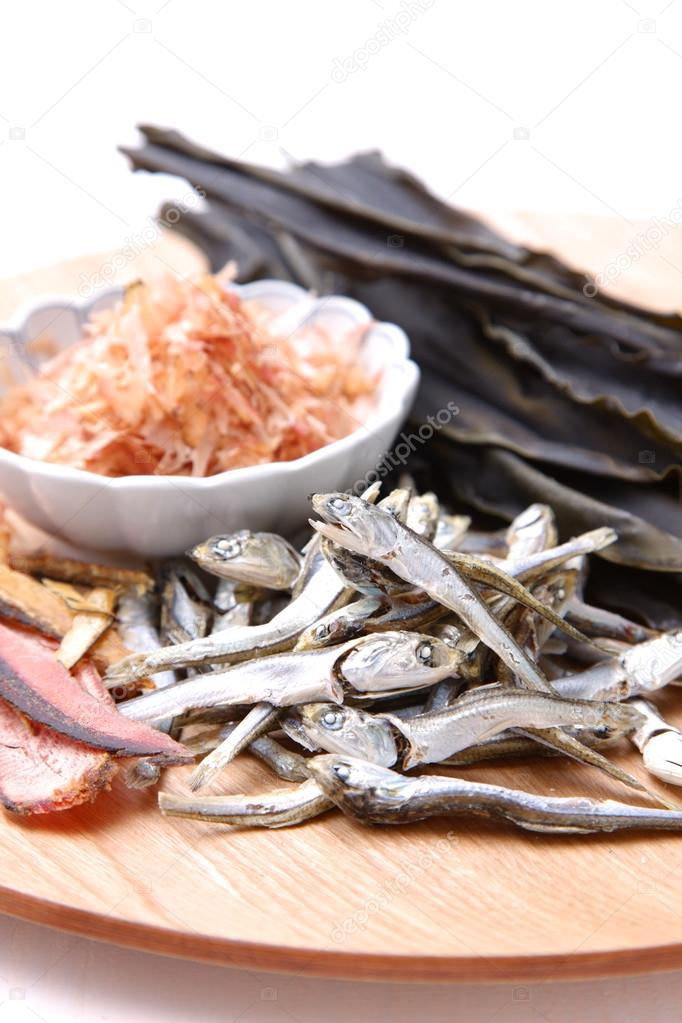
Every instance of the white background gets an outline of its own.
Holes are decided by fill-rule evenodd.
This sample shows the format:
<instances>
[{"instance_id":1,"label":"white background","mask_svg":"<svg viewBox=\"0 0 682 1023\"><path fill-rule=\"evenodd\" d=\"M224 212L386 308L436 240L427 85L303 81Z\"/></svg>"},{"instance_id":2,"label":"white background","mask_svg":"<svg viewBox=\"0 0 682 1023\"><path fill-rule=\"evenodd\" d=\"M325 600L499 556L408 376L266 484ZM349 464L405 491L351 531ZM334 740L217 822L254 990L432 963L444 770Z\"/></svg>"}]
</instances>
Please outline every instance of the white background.
<instances>
[{"instance_id":1,"label":"white background","mask_svg":"<svg viewBox=\"0 0 682 1023\"><path fill-rule=\"evenodd\" d=\"M114 246L140 229L163 197L186 194L186 186L172 179L130 174L116 145L135 143L137 121L172 125L227 152L278 165L290 156L336 159L357 148L381 147L392 160L409 165L443 195L472 208L584 211L645 218L668 213L680 200L679 96L682 79L682 4L677 0L575 0L571 3L411 0L406 24L400 0L206 2L202 0L100 0L96 3L24 1L5 5L0 44L1 275L12 274L68 256ZM331 77L337 61L353 64L342 82ZM378 37L382 26L396 37L383 45Z\"/></svg>"},{"instance_id":2,"label":"white background","mask_svg":"<svg viewBox=\"0 0 682 1023\"><path fill-rule=\"evenodd\" d=\"M84 253L117 247L140 233L162 199L187 195L187 185L167 178L131 174L115 146L136 142L135 122L148 121L175 127L228 153L278 166L293 158L337 159L358 148L381 147L392 161L406 164L452 201L481 210L560 210L639 218L665 215L681 203L679 98L682 84L682 1L610 0L565 3L422 0L347 0L343 2L230 2L115 0L51 3L29 0L4 4L0 44L0 277ZM472 1023L583 1020L678 1020L682 980L670 977L529 989L527 1000L508 989L394 988L263 977L118 950L0 919L0 1021L169 1021L173 1020L324 1021L381 1019L436 1021L467 1017Z\"/></svg>"}]
</instances>

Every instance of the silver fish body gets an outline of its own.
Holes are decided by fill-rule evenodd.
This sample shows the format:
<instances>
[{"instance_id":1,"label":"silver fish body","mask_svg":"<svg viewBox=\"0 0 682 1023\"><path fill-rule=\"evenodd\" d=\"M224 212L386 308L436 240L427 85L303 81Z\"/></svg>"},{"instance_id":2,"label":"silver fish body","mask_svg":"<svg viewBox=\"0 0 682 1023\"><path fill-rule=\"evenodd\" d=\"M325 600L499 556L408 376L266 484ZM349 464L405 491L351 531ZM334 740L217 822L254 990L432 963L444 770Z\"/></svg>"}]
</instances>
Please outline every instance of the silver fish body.
<instances>
[{"instance_id":1,"label":"silver fish body","mask_svg":"<svg viewBox=\"0 0 682 1023\"><path fill-rule=\"evenodd\" d=\"M252 704L265 702L279 707L302 703L327 701L341 702L343 698L342 688L335 674L336 663L345 646L312 652L285 653L254 659L231 667L221 672L211 672L193 677L172 687L143 695L119 705L120 712L134 720L155 721L170 715L183 714L193 709L236 704Z\"/></svg>"},{"instance_id":2,"label":"silver fish body","mask_svg":"<svg viewBox=\"0 0 682 1023\"><path fill-rule=\"evenodd\" d=\"M136 588L130 588L122 593L119 597L117 608L117 630L125 646L132 652L141 653L158 650L160 644L160 638L157 626L158 608L156 600L152 593L140 594ZM175 683L176 677L173 670L155 673L152 678L156 688L162 688Z\"/></svg>"},{"instance_id":3,"label":"silver fish body","mask_svg":"<svg viewBox=\"0 0 682 1023\"><path fill-rule=\"evenodd\" d=\"M535 693L512 688L492 686L465 694L448 707L404 720L398 719L389 714L384 715L405 738L410 746L402 764L407 769L422 763L438 763L470 746L482 743L511 728L548 728L568 726L594 729L605 739L614 730L620 732L629 725L632 731L641 723L641 714L630 706L589 701L569 701L544 693Z\"/></svg>"},{"instance_id":4,"label":"silver fish body","mask_svg":"<svg viewBox=\"0 0 682 1023\"><path fill-rule=\"evenodd\" d=\"M624 699L631 696L644 695L660 689L682 674L682 630L674 630L633 646L625 648L622 652L605 661L601 661L582 672L556 680L555 687L562 696L573 698L596 699Z\"/></svg>"},{"instance_id":5,"label":"silver fish body","mask_svg":"<svg viewBox=\"0 0 682 1023\"><path fill-rule=\"evenodd\" d=\"M544 833L577 834L634 829L682 830L682 811L655 809L607 800L602 802L583 797L562 797L539 795L498 786L433 775L406 777L390 769L346 756L328 754L312 758L309 764L310 774L322 790L344 813L366 823L401 824L446 815L480 815L505 820L525 829Z\"/></svg>"},{"instance_id":6,"label":"silver fish body","mask_svg":"<svg viewBox=\"0 0 682 1023\"><path fill-rule=\"evenodd\" d=\"M192 773L189 784L192 791L196 791L209 783L215 775L225 768L239 753L261 735L273 728L280 712L268 702L254 704L242 720L218 744Z\"/></svg>"},{"instance_id":7,"label":"silver fish body","mask_svg":"<svg viewBox=\"0 0 682 1023\"><path fill-rule=\"evenodd\" d=\"M299 594L278 614L266 624L231 628L207 637L163 648L141 655L132 655L121 660L107 672L106 681L109 686L114 686L141 678L159 669L186 667L206 664L236 662L285 650L292 647L301 633L325 614L348 599L348 592L333 569L317 550L311 561L307 582Z\"/></svg>"},{"instance_id":8,"label":"silver fish body","mask_svg":"<svg viewBox=\"0 0 682 1023\"><path fill-rule=\"evenodd\" d=\"M537 503L529 506L512 521L506 532L506 539L509 558L520 558L557 545L557 534L554 514L549 506Z\"/></svg>"},{"instance_id":9,"label":"silver fish body","mask_svg":"<svg viewBox=\"0 0 682 1023\"><path fill-rule=\"evenodd\" d=\"M376 596L365 596L360 599L335 610L324 616L307 629L302 632L295 646L294 650L307 650L318 649L351 639L362 631L368 619L383 607L384 601Z\"/></svg>"},{"instance_id":10,"label":"silver fish body","mask_svg":"<svg viewBox=\"0 0 682 1023\"><path fill-rule=\"evenodd\" d=\"M471 521L470 516L441 514L439 518L433 542L438 549L445 551L458 548L469 528Z\"/></svg>"},{"instance_id":11,"label":"silver fish body","mask_svg":"<svg viewBox=\"0 0 682 1023\"><path fill-rule=\"evenodd\" d=\"M242 827L259 827L276 828L294 825L315 817L332 807L333 803L313 780L308 779L300 784L277 791L253 796L239 795L224 796L184 797L166 793L159 793L159 808L164 815Z\"/></svg>"},{"instance_id":12,"label":"silver fish body","mask_svg":"<svg viewBox=\"0 0 682 1023\"><path fill-rule=\"evenodd\" d=\"M425 536L429 540L433 540L437 533L440 517L440 509L438 500L435 494L429 492L422 494L414 494L409 501L405 522L407 526L419 535Z\"/></svg>"}]
</instances>

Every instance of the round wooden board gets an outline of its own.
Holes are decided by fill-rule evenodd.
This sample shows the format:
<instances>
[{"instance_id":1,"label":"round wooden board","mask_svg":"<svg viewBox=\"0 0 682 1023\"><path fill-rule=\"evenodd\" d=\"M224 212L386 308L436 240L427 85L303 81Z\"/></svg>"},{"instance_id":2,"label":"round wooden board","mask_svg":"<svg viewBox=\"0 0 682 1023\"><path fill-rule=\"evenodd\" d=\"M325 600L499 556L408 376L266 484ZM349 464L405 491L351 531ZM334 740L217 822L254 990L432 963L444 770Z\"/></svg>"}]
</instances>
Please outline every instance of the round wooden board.
<instances>
[{"instance_id":1,"label":"round wooden board","mask_svg":"<svg viewBox=\"0 0 682 1023\"><path fill-rule=\"evenodd\" d=\"M92 937L158 952L249 968L353 978L417 981L524 982L673 969L682 966L682 845L678 837L652 834L576 837L542 836L484 822L443 820L402 828L367 829L333 812L298 828L275 831L244 831L160 818L154 791L130 791L119 781L92 805L63 813L25 819L0 815L0 911ZM596 270L623 250L638 227L617 222L559 218L515 217L502 220L505 229L536 244L547 243ZM538 791L628 799L628 792L591 770L559 760L546 760L467 770L468 777ZM621 292L656 305L675 304L678 271L669 262L682 264L681 244L672 236L621 279ZM279 786L263 767L245 755L214 790L255 791ZM187 768L167 772L164 788L185 790ZM674 690L660 700L665 713L682 725ZM618 760L643 778L637 756L625 750ZM79 266L72 264L59 283L76 278Z\"/></svg>"}]
</instances>

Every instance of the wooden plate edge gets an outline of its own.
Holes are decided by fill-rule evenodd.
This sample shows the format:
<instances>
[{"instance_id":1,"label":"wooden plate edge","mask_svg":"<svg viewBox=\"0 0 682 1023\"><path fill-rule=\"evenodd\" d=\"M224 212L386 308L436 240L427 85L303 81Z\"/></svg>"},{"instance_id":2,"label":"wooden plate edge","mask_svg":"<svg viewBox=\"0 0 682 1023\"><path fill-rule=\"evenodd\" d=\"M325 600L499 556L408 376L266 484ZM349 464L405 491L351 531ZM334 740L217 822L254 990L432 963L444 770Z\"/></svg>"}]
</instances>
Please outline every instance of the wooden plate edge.
<instances>
[{"instance_id":1,"label":"wooden plate edge","mask_svg":"<svg viewBox=\"0 0 682 1023\"><path fill-rule=\"evenodd\" d=\"M335 979L412 983L504 984L586 980L627 975L670 972L682 968L682 943L628 949L533 956L463 957L398 955L392 956L371 953L328 951L235 941L112 918L32 896L0 885L0 911L8 915L87 938L151 953L235 968Z\"/></svg>"}]
</instances>

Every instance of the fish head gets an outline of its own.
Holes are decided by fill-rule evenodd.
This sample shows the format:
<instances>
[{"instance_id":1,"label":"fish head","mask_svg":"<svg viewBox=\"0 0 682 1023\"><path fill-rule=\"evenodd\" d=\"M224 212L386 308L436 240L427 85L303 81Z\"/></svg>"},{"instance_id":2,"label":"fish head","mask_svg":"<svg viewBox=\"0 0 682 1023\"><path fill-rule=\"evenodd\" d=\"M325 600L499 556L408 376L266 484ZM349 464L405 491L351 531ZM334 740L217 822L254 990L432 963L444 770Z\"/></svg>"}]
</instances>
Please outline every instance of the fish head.
<instances>
[{"instance_id":1,"label":"fish head","mask_svg":"<svg viewBox=\"0 0 682 1023\"><path fill-rule=\"evenodd\" d=\"M296 645L296 650L315 650L342 643L356 635L364 623L361 619L355 620L343 614L334 613L316 622L301 633Z\"/></svg>"},{"instance_id":2,"label":"fish head","mask_svg":"<svg viewBox=\"0 0 682 1023\"><path fill-rule=\"evenodd\" d=\"M188 552L189 556L203 568L215 575L228 579L270 589L287 589L292 586L300 571L300 559L297 553L286 540L274 533L253 533L249 529L230 534L213 536Z\"/></svg>"},{"instance_id":3,"label":"fish head","mask_svg":"<svg viewBox=\"0 0 682 1023\"><path fill-rule=\"evenodd\" d=\"M433 539L438 529L440 509L438 498L431 491L420 495L414 495L409 502L405 524L414 532L425 537L429 540Z\"/></svg>"},{"instance_id":4,"label":"fish head","mask_svg":"<svg viewBox=\"0 0 682 1023\"><path fill-rule=\"evenodd\" d=\"M308 759L307 766L310 775L319 785L330 799L345 812L366 820L371 819L374 801L379 797L384 804L393 802L398 810L405 800L414 781L392 770L349 755L337 754L324 754Z\"/></svg>"},{"instance_id":5,"label":"fish head","mask_svg":"<svg viewBox=\"0 0 682 1023\"><path fill-rule=\"evenodd\" d=\"M631 704L614 702L601 704L598 723L591 730L597 739L604 740L619 738L632 732L645 723L645 718L641 711Z\"/></svg>"},{"instance_id":6,"label":"fish head","mask_svg":"<svg viewBox=\"0 0 682 1023\"><path fill-rule=\"evenodd\" d=\"M299 707L298 712L303 730L318 747L330 753L347 754L389 767L397 761L397 750L390 723L358 708L328 703L313 703Z\"/></svg>"},{"instance_id":7,"label":"fish head","mask_svg":"<svg viewBox=\"0 0 682 1023\"><path fill-rule=\"evenodd\" d=\"M541 546L539 549L555 545L556 539L555 517L551 508L545 504L535 503L528 507L515 518L507 530L506 537L507 543L510 548L517 542L526 542L536 539Z\"/></svg>"},{"instance_id":8,"label":"fish head","mask_svg":"<svg viewBox=\"0 0 682 1023\"><path fill-rule=\"evenodd\" d=\"M317 494L312 496L312 504L315 512L324 522L310 521L313 528L324 536L348 550L373 558L387 557L395 547L400 535L400 525L395 516L385 509L370 505L361 498L338 492L326 494Z\"/></svg>"},{"instance_id":9,"label":"fish head","mask_svg":"<svg viewBox=\"0 0 682 1023\"><path fill-rule=\"evenodd\" d=\"M359 692L377 692L428 685L440 680L453 672L457 656L441 639L420 633L387 631L362 637L352 644L350 651L343 659L339 667L342 678Z\"/></svg>"},{"instance_id":10,"label":"fish head","mask_svg":"<svg viewBox=\"0 0 682 1023\"><path fill-rule=\"evenodd\" d=\"M407 518L408 510L412 495L411 491L406 488L396 488L378 503L377 507L388 512L399 521L404 523Z\"/></svg>"}]
</instances>

